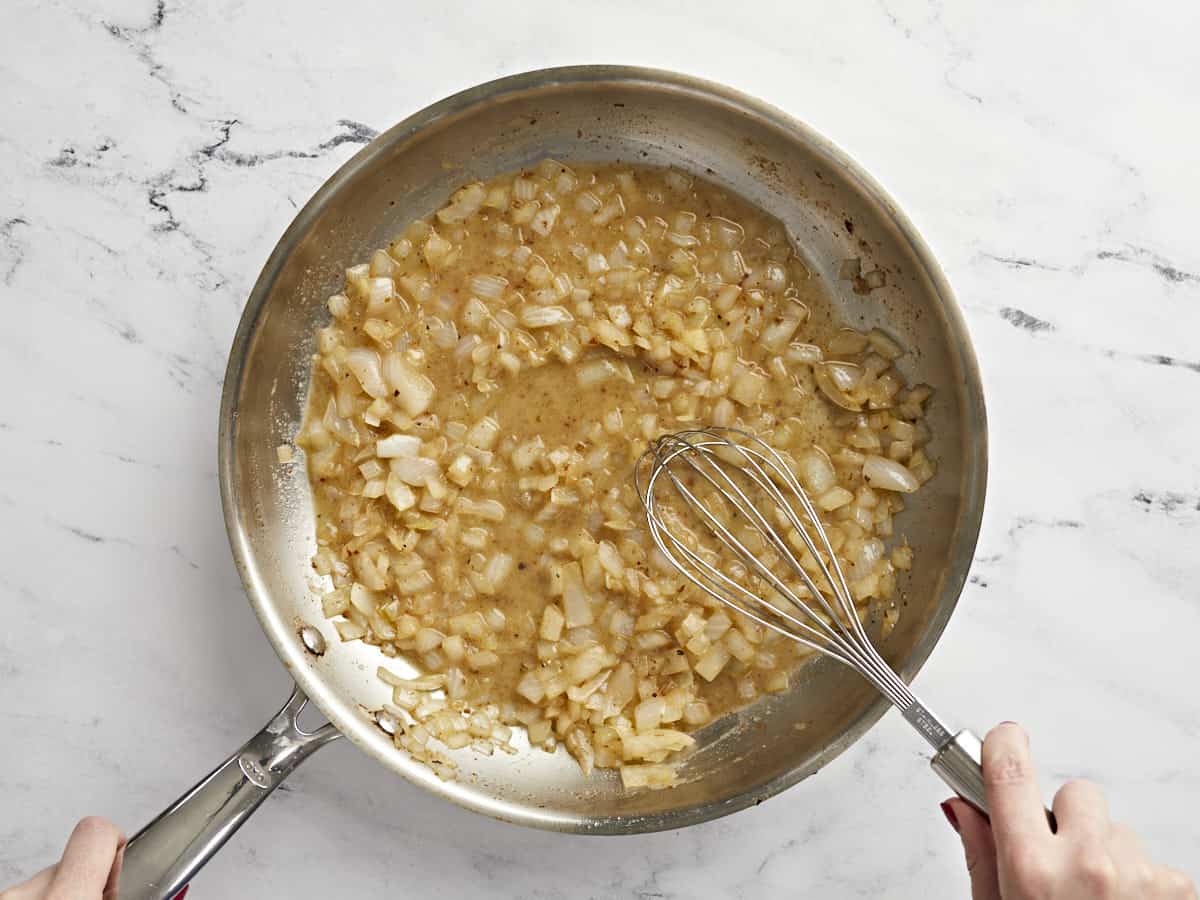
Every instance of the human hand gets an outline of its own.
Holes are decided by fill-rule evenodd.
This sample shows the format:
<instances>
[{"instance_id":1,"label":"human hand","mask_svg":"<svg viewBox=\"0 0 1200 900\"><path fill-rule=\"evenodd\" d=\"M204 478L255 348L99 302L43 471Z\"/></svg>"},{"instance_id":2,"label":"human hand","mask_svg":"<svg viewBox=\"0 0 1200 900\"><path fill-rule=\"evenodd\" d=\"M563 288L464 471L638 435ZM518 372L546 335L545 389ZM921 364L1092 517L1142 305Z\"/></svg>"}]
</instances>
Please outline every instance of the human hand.
<instances>
[{"instance_id":1,"label":"human hand","mask_svg":"<svg viewBox=\"0 0 1200 900\"><path fill-rule=\"evenodd\" d=\"M59 862L42 870L26 881L0 892L0 900L113 900L116 896L126 838L113 823L101 817L88 817L80 821L74 828ZM173 900L182 900L187 891L185 886Z\"/></svg>"},{"instance_id":2,"label":"human hand","mask_svg":"<svg viewBox=\"0 0 1200 900\"><path fill-rule=\"evenodd\" d=\"M80 821L72 832L59 862L44 869L25 882L0 892L0 900L106 900L115 894L125 842L124 836L114 824L100 817L89 817Z\"/></svg>"},{"instance_id":3,"label":"human hand","mask_svg":"<svg viewBox=\"0 0 1200 900\"><path fill-rule=\"evenodd\" d=\"M1059 790L1052 803L1058 832L1050 831L1030 754L1028 735L1015 723L1003 723L989 732L983 745L983 771L991 822L959 797L942 803L943 810L963 842L974 900L1198 900L1194 883L1183 873L1151 863L1137 836L1130 829L1110 822L1106 801L1097 786L1085 781L1070 781Z\"/></svg>"}]
</instances>

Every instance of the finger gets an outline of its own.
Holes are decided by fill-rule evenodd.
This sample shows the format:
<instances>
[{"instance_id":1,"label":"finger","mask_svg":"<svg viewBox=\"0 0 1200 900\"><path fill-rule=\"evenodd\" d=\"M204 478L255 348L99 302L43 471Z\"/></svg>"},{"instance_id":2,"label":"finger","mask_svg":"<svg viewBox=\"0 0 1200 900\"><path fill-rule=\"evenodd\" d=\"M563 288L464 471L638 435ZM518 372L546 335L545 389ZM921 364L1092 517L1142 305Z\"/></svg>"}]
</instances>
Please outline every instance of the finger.
<instances>
[{"instance_id":1,"label":"finger","mask_svg":"<svg viewBox=\"0 0 1200 900\"><path fill-rule=\"evenodd\" d=\"M1004 853L1009 844L1026 840L1040 840L1051 835L1025 732L1016 723L1003 723L990 730L983 743L982 760L983 776L994 838L1000 852Z\"/></svg>"},{"instance_id":2,"label":"finger","mask_svg":"<svg viewBox=\"0 0 1200 900\"><path fill-rule=\"evenodd\" d=\"M6 900L42 900L48 887L52 880L57 868L55 864L40 871L25 882L15 886L0 894Z\"/></svg>"},{"instance_id":3,"label":"finger","mask_svg":"<svg viewBox=\"0 0 1200 900\"><path fill-rule=\"evenodd\" d=\"M1166 867L1152 864L1144 843L1135 831L1124 825L1112 824L1108 830L1105 841L1105 847L1117 870L1121 896L1137 897L1143 900L1196 900L1195 886L1191 879L1183 873Z\"/></svg>"},{"instance_id":4,"label":"finger","mask_svg":"<svg viewBox=\"0 0 1200 900\"><path fill-rule=\"evenodd\" d=\"M116 900L120 885L120 878L127 841L123 835L119 839L119 844L112 867L102 893L102 900ZM176 900L181 896L177 895Z\"/></svg>"},{"instance_id":5,"label":"finger","mask_svg":"<svg viewBox=\"0 0 1200 900\"><path fill-rule=\"evenodd\" d=\"M1160 868L1152 864L1140 839L1129 827L1111 823L1103 837L1104 850L1114 867L1119 890L1118 895L1122 897L1136 897L1142 900L1158 900L1162 895L1160 890L1161 874Z\"/></svg>"},{"instance_id":6,"label":"finger","mask_svg":"<svg viewBox=\"0 0 1200 900\"><path fill-rule=\"evenodd\" d=\"M1114 858L1125 861L1142 860L1148 860L1148 856L1145 846L1139 836L1130 828L1123 825L1110 823L1107 834L1109 848Z\"/></svg>"},{"instance_id":7,"label":"finger","mask_svg":"<svg viewBox=\"0 0 1200 900\"><path fill-rule=\"evenodd\" d=\"M1101 790L1093 783L1083 780L1073 780L1063 785L1056 794L1053 801L1053 809L1058 825L1059 833L1098 835L1106 835L1111 827L1107 802Z\"/></svg>"},{"instance_id":8,"label":"finger","mask_svg":"<svg viewBox=\"0 0 1200 900\"><path fill-rule=\"evenodd\" d=\"M56 873L45 896L45 900L99 900L109 877L119 847L123 839L119 830L108 820L98 817L89 817L80 821L71 834Z\"/></svg>"},{"instance_id":9,"label":"finger","mask_svg":"<svg viewBox=\"0 0 1200 900\"><path fill-rule=\"evenodd\" d=\"M1158 867L1161 885L1160 894L1162 900L1197 900L1198 895L1195 884L1191 878L1183 872L1164 866Z\"/></svg>"},{"instance_id":10,"label":"finger","mask_svg":"<svg viewBox=\"0 0 1200 900\"><path fill-rule=\"evenodd\" d=\"M1112 825L1108 836L1107 847L1110 856L1116 866L1122 896L1138 897L1144 900L1196 900L1195 885L1187 875L1171 868L1153 864L1141 839L1132 829L1122 825Z\"/></svg>"},{"instance_id":11,"label":"finger","mask_svg":"<svg viewBox=\"0 0 1200 900\"><path fill-rule=\"evenodd\" d=\"M1001 900L997 870L996 849L990 826L986 818L979 813L968 803L958 798L954 798L942 804L942 809L959 835L962 842L971 886L972 900Z\"/></svg>"}]
</instances>

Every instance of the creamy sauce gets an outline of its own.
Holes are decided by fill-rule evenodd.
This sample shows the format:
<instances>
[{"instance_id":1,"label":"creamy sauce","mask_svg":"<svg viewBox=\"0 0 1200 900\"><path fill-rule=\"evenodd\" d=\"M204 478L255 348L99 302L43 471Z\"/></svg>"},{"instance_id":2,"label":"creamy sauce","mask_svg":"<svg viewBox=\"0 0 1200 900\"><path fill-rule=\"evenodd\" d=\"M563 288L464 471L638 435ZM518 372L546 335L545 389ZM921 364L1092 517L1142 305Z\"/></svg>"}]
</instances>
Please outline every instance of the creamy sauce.
<instances>
[{"instance_id":1,"label":"creamy sauce","mask_svg":"<svg viewBox=\"0 0 1200 900\"><path fill-rule=\"evenodd\" d=\"M405 714L453 747L465 745L455 722L484 711L493 731L476 721L471 745L502 744L507 726L527 726L536 745L566 744L585 767L660 763L668 751L630 752L632 733L695 727L768 691L782 690L802 650L740 618L724 637L723 611L654 561L631 476L649 437L702 424L725 424L750 430L829 474L821 495L837 500L835 488L863 500L861 462L844 444L848 428L886 433L888 422L852 421L814 385L813 370L838 325L821 287L796 255L782 227L737 197L678 173L626 166L564 166L550 161L532 170L463 189L438 216L415 224L369 264L350 271L346 294L331 298L334 323L322 333L303 435L318 518L318 567L336 586L326 603L344 637L365 639L448 678L443 706ZM858 548L900 505L885 499L850 522L848 500L829 510L849 547ZM583 572L587 622L567 622L552 640L538 634L565 608L563 566ZM392 435L418 436L431 479L411 478L413 465L382 454L379 441ZM891 563L884 562L862 582L880 598L890 593ZM593 647L599 671L572 683L570 667ZM904 398L874 371L872 381L885 409ZM690 612L716 636L688 642ZM640 705L658 697L670 704L660 717L654 703L642 709L643 729L633 724ZM856 361L870 367L867 339L859 335ZM662 773L630 775L626 783L659 783ZM402 741L413 753L426 746L409 729ZM463 625L468 613L478 613L486 628ZM482 517L474 512L479 502L500 513ZM565 679L579 699L559 689Z\"/></svg>"}]
</instances>

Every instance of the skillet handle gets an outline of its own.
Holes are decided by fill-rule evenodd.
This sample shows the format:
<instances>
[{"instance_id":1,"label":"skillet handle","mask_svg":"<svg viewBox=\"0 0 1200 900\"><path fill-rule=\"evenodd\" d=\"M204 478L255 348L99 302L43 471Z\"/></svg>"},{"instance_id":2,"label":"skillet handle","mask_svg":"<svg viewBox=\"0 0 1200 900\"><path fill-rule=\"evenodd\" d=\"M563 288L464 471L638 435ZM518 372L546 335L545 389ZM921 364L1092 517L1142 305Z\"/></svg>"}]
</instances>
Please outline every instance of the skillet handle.
<instances>
[{"instance_id":1,"label":"skillet handle","mask_svg":"<svg viewBox=\"0 0 1200 900\"><path fill-rule=\"evenodd\" d=\"M175 896L284 779L313 752L341 735L330 723L311 733L302 731L296 719L309 699L297 686L286 704L262 729L227 760L140 831L126 845L115 900L166 900Z\"/></svg>"}]
</instances>

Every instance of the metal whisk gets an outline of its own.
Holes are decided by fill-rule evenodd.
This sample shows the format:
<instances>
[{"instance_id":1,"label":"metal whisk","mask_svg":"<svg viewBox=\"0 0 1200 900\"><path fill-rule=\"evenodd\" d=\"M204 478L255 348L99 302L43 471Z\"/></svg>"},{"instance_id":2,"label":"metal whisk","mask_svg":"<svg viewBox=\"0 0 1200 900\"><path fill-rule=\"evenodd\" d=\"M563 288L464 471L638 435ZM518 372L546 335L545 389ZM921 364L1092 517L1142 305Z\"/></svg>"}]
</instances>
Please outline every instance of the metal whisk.
<instances>
[{"instance_id":1,"label":"metal whisk","mask_svg":"<svg viewBox=\"0 0 1200 900\"><path fill-rule=\"evenodd\" d=\"M757 437L734 429L711 427L665 435L655 440L639 462L635 479L655 545L688 581L720 602L764 626L853 668L877 688L936 750L930 765L952 789L982 812L987 812L981 765L981 740L967 729L953 734L914 694L878 653L861 623L844 574L817 512L798 480L779 453ZM746 573L729 574L728 557L700 544L706 534L737 558ZM667 495L676 502L662 503L655 486L673 488ZM800 582L780 576L780 565Z\"/></svg>"}]
</instances>

